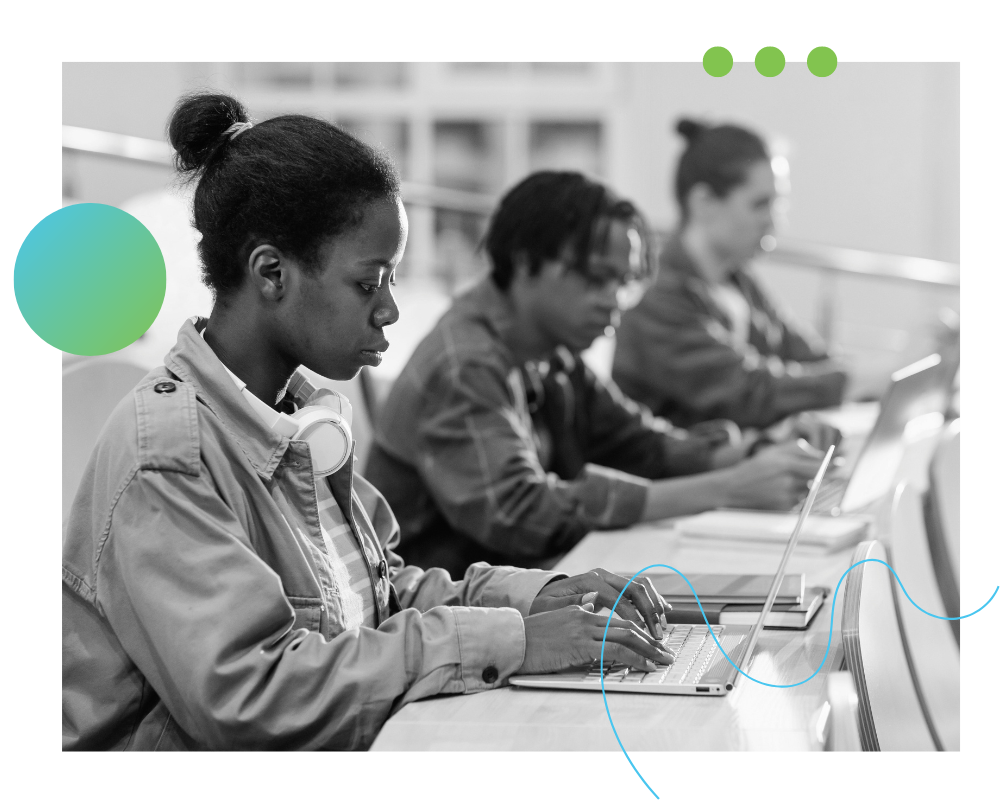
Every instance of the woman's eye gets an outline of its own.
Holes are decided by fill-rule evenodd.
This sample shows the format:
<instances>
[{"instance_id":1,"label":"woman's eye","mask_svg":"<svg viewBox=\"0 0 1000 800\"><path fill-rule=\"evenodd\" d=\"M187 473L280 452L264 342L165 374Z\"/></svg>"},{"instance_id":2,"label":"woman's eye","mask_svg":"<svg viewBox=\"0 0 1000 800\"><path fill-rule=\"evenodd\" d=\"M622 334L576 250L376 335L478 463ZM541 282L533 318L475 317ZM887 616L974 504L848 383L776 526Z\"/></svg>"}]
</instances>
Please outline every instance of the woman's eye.
<instances>
[{"instance_id":1,"label":"woman's eye","mask_svg":"<svg viewBox=\"0 0 1000 800\"><path fill-rule=\"evenodd\" d=\"M367 293L375 293L379 288L379 284L359 283L360 287Z\"/></svg>"}]
</instances>

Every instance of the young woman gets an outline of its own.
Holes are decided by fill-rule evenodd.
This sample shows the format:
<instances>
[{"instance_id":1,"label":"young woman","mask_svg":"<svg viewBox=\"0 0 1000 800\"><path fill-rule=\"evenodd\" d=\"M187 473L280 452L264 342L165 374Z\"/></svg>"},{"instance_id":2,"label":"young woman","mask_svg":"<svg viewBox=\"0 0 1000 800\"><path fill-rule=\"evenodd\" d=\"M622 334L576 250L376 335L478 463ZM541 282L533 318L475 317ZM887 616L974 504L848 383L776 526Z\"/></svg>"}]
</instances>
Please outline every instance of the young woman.
<instances>
[{"instance_id":1,"label":"young woman","mask_svg":"<svg viewBox=\"0 0 1000 800\"><path fill-rule=\"evenodd\" d=\"M63 742L66 749L367 748L390 713L411 700L443 692L470 692L501 685L514 672L550 671L598 657L604 618L592 612L595 605L612 604L626 580L601 570L571 579L549 573L475 564L455 583L442 571L408 567L391 551L399 529L382 496L353 472L347 410L322 379L351 379L363 365L376 366L388 344L382 330L399 316L390 289L408 230L393 168L367 146L325 121L286 115L252 126L241 104L224 95L195 95L179 102L168 130L180 171L198 179L193 208L205 278L216 297L212 316L186 322L166 359L117 407L99 441L71 511L63 542ZM608 636L606 656L647 670L673 659L660 643L666 607L648 581L634 583Z\"/></svg>"},{"instance_id":2,"label":"young woman","mask_svg":"<svg viewBox=\"0 0 1000 800\"><path fill-rule=\"evenodd\" d=\"M780 316L762 289L745 268L772 227L771 205L775 197L774 178L767 149L757 134L733 125L711 127L683 119L677 127L688 143L676 170L675 194L681 210L681 226L663 248L658 282L635 308L624 315L617 339L613 377L627 394L681 425L719 417L729 418L742 426L765 427L795 412L837 404L842 400L847 376L840 364L829 357L822 344L798 331Z\"/></svg>"}]
</instances>

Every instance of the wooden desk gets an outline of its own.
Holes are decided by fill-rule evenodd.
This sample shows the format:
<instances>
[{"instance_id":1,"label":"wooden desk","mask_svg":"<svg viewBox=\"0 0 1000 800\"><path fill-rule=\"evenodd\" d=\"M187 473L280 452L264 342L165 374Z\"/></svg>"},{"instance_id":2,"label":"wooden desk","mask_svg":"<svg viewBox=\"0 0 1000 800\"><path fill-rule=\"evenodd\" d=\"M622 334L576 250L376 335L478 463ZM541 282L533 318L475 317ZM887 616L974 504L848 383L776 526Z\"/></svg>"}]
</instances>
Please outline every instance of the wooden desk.
<instances>
[{"instance_id":1,"label":"wooden desk","mask_svg":"<svg viewBox=\"0 0 1000 800\"><path fill-rule=\"evenodd\" d=\"M840 608L833 609L832 589L850 564L852 547L826 554L800 547L790 560L789 571L806 573L808 584L829 586L831 595L806 631L763 631L748 672L757 679L776 684L794 683L807 677L821 664L829 636L831 613L835 616L830 654L819 676L793 689L773 689L739 678L733 691L722 698L607 693L608 704L623 745L629 750L820 750L815 718L825 699L827 672L841 667ZM509 687L476 694L432 698L407 705L386 723L372 750L527 750L618 750L618 745L608 721L601 692L548 690ZM701 572L774 574L784 547L769 545L737 546L684 541L667 522L622 531L588 534L555 568L573 575L598 566L629 575L648 565L662 562L689 573ZM926 475L926 467L932 447L922 435L904 461L899 477ZM843 606L843 586L837 605Z\"/></svg>"}]
</instances>

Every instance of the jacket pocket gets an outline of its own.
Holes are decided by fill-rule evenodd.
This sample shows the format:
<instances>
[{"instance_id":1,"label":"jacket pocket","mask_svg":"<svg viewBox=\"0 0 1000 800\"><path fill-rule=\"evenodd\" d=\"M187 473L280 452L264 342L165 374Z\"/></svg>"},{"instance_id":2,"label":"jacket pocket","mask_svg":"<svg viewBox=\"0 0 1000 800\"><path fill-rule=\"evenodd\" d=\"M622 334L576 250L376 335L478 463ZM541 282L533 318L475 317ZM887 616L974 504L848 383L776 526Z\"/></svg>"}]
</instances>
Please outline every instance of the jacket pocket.
<instances>
[{"instance_id":1,"label":"jacket pocket","mask_svg":"<svg viewBox=\"0 0 1000 800\"><path fill-rule=\"evenodd\" d=\"M313 632L322 633L322 623L323 603L322 599L311 597L289 597L287 598L293 609L296 621L295 628L303 628Z\"/></svg>"}]
</instances>

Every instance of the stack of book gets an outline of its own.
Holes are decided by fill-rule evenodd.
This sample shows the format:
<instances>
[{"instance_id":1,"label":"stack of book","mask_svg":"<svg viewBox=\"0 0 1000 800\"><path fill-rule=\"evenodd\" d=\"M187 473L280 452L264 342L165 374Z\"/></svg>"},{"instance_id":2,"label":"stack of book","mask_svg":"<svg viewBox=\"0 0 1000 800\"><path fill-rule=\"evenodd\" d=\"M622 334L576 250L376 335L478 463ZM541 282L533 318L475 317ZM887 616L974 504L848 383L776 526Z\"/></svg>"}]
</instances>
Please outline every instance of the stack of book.
<instances>
[{"instance_id":1,"label":"stack of book","mask_svg":"<svg viewBox=\"0 0 1000 800\"><path fill-rule=\"evenodd\" d=\"M705 624L702 608L709 624L727 624L754 625L761 612L774 576L762 575L741 575L695 574L687 576L691 586L678 573L648 573L653 585L673 609L666 617L669 624ZM765 621L765 628L802 629L807 627L829 593L826 587L806 587L804 574L786 574L781 584L773 606ZM692 593L692 586L702 604L700 609Z\"/></svg>"}]
</instances>

